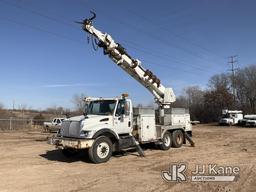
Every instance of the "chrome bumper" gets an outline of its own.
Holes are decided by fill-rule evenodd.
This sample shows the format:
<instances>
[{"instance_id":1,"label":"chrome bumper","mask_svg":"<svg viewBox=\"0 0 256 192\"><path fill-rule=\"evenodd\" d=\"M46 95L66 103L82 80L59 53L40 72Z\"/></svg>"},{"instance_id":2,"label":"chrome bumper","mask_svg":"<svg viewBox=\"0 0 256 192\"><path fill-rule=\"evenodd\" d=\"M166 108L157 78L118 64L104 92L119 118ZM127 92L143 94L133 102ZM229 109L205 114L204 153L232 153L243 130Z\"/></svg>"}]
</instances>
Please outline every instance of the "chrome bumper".
<instances>
[{"instance_id":1,"label":"chrome bumper","mask_svg":"<svg viewBox=\"0 0 256 192\"><path fill-rule=\"evenodd\" d=\"M94 141L94 139L85 139L69 138L57 137L53 137L48 140L48 144L54 145L58 148L70 148L81 149L90 148L92 145Z\"/></svg>"}]
</instances>

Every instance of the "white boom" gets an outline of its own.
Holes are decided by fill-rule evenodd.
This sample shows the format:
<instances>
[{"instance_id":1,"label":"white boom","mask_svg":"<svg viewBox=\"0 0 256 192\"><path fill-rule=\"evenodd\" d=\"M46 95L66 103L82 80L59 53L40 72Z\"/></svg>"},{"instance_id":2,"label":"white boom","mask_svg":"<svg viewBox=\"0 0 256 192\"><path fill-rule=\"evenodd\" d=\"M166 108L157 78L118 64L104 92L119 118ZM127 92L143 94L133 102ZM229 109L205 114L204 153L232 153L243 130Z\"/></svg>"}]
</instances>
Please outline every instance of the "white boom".
<instances>
[{"instance_id":1,"label":"white boom","mask_svg":"<svg viewBox=\"0 0 256 192\"><path fill-rule=\"evenodd\" d=\"M103 48L104 54L108 55L111 60L112 60L125 71L150 91L154 96L157 103L162 107L167 107L176 100L174 93L172 88L167 88L162 85L159 78L156 77L151 71L146 69L142 67L141 62L137 59L132 58L120 44L115 42L112 37L108 34L102 32L94 27L92 21L96 16L96 14L92 12L93 13L93 17L86 19L82 22L78 22L83 24L83 29L97 39L98 41L97 45Z\"/></svg>"}]
</instances>

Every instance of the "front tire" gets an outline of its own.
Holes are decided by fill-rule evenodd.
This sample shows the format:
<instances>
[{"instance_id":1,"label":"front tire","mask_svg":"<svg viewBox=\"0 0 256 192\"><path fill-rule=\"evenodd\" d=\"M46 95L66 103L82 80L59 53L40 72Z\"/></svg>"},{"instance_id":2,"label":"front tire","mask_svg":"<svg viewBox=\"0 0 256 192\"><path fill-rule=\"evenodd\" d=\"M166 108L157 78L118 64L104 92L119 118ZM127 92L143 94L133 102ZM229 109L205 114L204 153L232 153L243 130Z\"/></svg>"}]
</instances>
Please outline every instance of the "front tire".
<instances>
[{"instance_id":1,"label":"front tire","mask_svg":"<svg viewBox=\"0 0 256 192\"><path fill-rule=\"evenodd\" d=\"M98 163L103 163L108 161L112 155L113 147L113 145L111 141L108 137L104 136L97 137L93 144L91 148L89 148L89 157L92 162L97 164Z\"/></svg>"},{"instance_id":2,"label":"front tire","mask_svg":"<svg viewBox=\"0 0 256 192\"><path fill-rule=\"evenodd\" d=\"M159 145L160 149L165 150L169 150L170 149L172 144L171 133L167 131L166 131L164 135L163 136L162 140L162 144Z\"/></svg>"}]
</instances>

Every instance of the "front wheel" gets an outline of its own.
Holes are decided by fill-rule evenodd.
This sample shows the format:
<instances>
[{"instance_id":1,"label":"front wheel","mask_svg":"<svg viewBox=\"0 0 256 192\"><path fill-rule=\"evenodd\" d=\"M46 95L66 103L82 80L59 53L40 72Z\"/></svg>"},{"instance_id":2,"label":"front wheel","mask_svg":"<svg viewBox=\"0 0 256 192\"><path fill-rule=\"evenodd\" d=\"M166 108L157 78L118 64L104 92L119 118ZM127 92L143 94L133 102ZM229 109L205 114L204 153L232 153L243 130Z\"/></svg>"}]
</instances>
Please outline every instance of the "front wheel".
<instances>
[{"instance_id":1,"label":"front wheel","mask_svg":"<svg viewBox=\"0 0 256 192\"><path fill-rule=\"evenodd\" d=\"M89 147L89 156L90 160L94 163L101 163L106 162L110 159L111 155L112 157L113 145L111 141L108 137L104 136L101 136L97 138L96 139L91 147L90 149Z\"/></svg>"},{"instance_id":2,"label":"front wheel","mask_svg":"<svg viewBox=\"0 0 256 192\"><path fill-rule=\"evenodd\" d=\"M171 133L167 131L166 132L163 137L162 140L162 144L159 145L160 149L165 150L166 150L170 149L172 144L171 137Z\"/></svg>"}]
</instances>

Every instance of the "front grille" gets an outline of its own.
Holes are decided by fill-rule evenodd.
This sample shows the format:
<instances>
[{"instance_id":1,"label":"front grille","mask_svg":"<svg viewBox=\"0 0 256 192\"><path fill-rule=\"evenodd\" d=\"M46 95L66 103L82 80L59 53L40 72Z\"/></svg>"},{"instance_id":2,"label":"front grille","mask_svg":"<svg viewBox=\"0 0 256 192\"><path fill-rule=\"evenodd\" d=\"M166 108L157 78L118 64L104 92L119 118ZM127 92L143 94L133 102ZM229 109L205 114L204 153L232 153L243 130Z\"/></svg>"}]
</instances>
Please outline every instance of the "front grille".
<instances>
[{"instance_id":1,"label":"front grille","mask_svg":"<svg viewBox=\"0 0 256 192\"><path fill-rule=\"evenodd\" d=\"M62 136L67 137L78 137L80 136L81 126L80 127L81 121L64 121L62 124L61 129L62 127Z\"/></svg>"},{"instance_id":2,"label":"front grille","mask_svg":"<svg viewBox=\"0 0 256 192\"><path fill-rule=\"evenodd\" d=\"M61 127L62 131L62 135L65 136L67 136L68 138L69 132L70 123L72 122L68 121L63 121Z\"/></svg>"}]
</instances>

